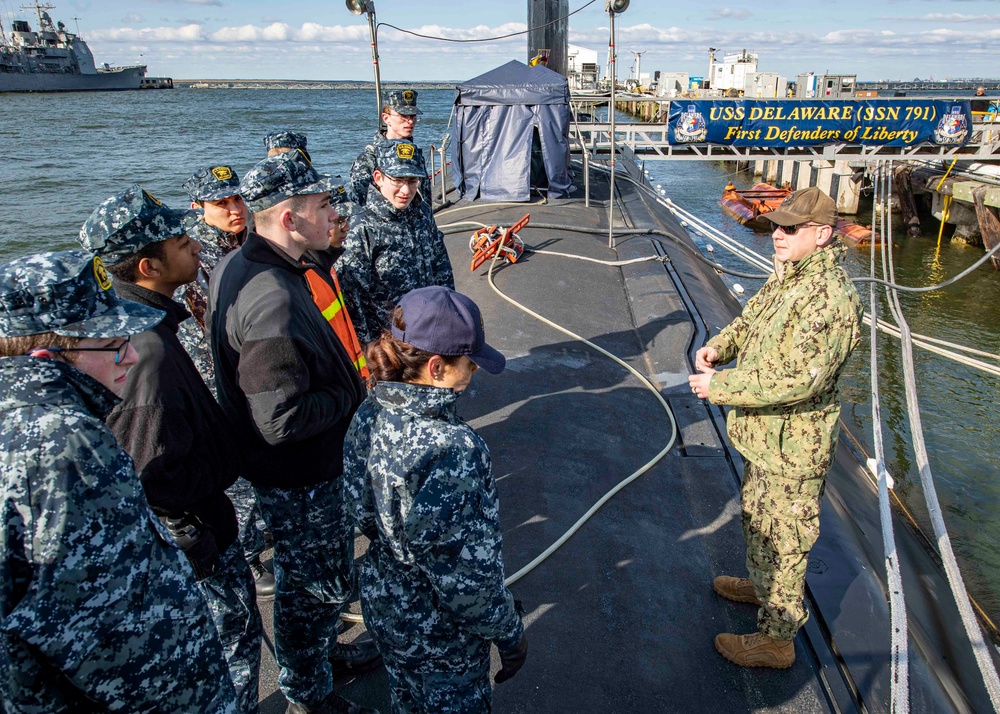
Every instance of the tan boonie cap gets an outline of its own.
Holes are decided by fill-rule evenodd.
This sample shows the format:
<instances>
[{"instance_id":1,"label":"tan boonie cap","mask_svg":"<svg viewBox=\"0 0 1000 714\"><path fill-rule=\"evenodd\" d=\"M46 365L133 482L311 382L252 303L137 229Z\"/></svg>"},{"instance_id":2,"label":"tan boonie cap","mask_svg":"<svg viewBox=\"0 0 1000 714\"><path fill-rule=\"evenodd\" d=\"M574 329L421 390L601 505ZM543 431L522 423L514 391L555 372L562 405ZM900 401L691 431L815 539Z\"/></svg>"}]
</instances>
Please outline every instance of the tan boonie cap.
<instances>
[{"instance_id":1,"label":"tan boonie cap","mask_svg":"<svg viewBox=\"0 0 1000 714\"><path fill-rule=\"evenodd\" d=\"M775 211L760 215L779 226L789 226L810 222L835 227L837 220L836 204L829 196L816 186L796 191L787 196L782 203Z\"/></svg>"}]
</instances>

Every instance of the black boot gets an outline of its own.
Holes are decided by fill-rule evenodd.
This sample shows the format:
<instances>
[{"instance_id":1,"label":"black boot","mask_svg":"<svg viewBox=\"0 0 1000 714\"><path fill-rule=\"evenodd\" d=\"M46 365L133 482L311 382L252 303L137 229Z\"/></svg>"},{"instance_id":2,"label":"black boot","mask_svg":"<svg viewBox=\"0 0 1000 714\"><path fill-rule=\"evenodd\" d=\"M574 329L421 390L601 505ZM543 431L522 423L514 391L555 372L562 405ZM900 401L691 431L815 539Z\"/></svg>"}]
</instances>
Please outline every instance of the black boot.
<instances>
[{"instance_id":1,"label":"black boot","mask_svg":"<svg viewBox=\"0 0 1000 714\"><path fill-rule=\"evenodd\" d=\"M379 714L378 709L363 707L340 696L332 691L323 701L315 705L310 706L289 701L285 714Z\"/></svg>"},{"instance_id":2,"label":"black boot","mask_svg":"<svg viewBox=\"0 0 1000 714\"><path fill-rule=\"evenodd\" d=\"M274 599L276 585L274 575L264 566L259 557L250 561L249 565L254 577L255 582L256 596L258 600L269 601Z\"/></svg>"},{"instance_id":3,"label":"black boot","mask_svg":"<svg viewBox=\"0 0 1000 714\"><path fill-rule=\"evenodd\" d=\"M329 658L331 664L334 678L358 675L375 669L381 663L381 657L373 641L369 640L347 644L338 642L333 648Z\"/></svg>"}]
</instances>

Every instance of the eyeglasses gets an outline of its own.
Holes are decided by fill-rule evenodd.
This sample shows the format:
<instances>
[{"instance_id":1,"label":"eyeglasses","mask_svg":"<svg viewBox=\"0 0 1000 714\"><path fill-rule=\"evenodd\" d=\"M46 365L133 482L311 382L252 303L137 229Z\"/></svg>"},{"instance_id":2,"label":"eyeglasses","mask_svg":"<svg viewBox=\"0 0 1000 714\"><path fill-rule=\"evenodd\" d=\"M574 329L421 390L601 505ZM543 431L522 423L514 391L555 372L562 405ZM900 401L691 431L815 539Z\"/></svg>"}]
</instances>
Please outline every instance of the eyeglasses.
<instances>
[{"instance_id":1,"label":"eyeglasses","mask_svg":"<svg viewBox=\"0 0 1000 714\"><path fill-rule=\"evenodd\" d=\"M91 351L94 352L114 352L115 356L114 361L116 365L121 363L127 352L130 341L130 335L124 338L121 344L113 347L92 347L62 348L52 347L36 348L56 353L63 352Z\"/></svg>"},{"instance_id":2,"label":"eyeglasses","mask_svg":"<svg viewBox=\"0 0 1000 714\"><path fill-rule=\"evenodd\" d=\"M420 183L420 178L397 178L385 175L385 178L391 186L398 189L405 185L413 190L418 187Z\"/></svg>"},{"instance_id":3,"label":"eyeglasses","mask_svg":"<svg viewBox=\"0 0 1000 714\"><path fill-rule=\"evenodd\" d=\"M404 122L411 122L415 123L417 120L417 115L404 115L397 113L393 112L388 115L392 117L397 117Z\"/></svg>"},{"instance_id":4,"label":"eyeglasses","mask_svg":"<svg viewBox=\"0 0 1000 714\"><path fill-rule=\"evenodd\" d=\"M787 236L791 236L795 235L803 228L819 225L811 222L806 222L787 226L779 226L780 230Z\"/></svg>"},{"instance_id":5,"label":"eyeglasses","mask_svg":"<svg viewBox=\"0 0 1000 714\"><path fill-rule=\"evenodd\" d=\"M339 216L335 219L335 223L339 226L344 227L349 223L350 218L347 216Z\"/></svg>"}]
</instances>

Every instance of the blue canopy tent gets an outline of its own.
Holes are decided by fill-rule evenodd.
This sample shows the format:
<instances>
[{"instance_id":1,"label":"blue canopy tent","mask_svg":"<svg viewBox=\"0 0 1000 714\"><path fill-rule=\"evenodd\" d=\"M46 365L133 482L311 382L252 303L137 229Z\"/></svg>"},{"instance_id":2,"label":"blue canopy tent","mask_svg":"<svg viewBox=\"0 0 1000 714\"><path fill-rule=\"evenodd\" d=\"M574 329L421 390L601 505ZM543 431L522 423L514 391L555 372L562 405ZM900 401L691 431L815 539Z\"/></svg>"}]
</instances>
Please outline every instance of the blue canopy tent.
<instances>
[{"instance_id":1,"label":"blue canopy tent","mask_svg":"<svg viewBox=\"0 0 1000 714\"><path fill-rule=\"evenodd\" d=\"M505 201L529 201L531 185L546 187L549 198L566 197L570 185L568 132L571 118L569 106L569 89L566 77L542 66L531 67L514 60L456 87L455 111L451 132L451 179L464 198L498 202ZM536 140L536 169L532 176L532 140Z\"/></svg>"}]
</instances>

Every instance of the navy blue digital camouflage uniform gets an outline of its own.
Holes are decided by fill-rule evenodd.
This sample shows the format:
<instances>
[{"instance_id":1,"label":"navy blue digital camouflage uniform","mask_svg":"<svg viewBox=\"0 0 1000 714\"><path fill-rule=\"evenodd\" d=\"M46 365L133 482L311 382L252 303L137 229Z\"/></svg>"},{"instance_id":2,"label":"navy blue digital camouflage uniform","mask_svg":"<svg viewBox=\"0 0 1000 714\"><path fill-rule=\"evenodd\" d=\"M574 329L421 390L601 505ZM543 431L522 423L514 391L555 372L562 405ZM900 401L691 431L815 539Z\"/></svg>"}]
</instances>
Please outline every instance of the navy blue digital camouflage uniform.
<instances>
[{"instance_id":1,"label":"navy blue digital camouflage uniform","mask_svg":"<svg viewBox=\"0 0 1000 714\"><path fill-rule=\"evenodd\" d=\"M179 303L153 290L115 277L115 287L120 296L166 313L164 319L155 327L135 336L132 341L139 357L129 374L120 402L106 420L122 447L132 456L150 506L175 534L191 561L218 630L243 714L257 712L262 622L256 605L253 576L237 541L237 521L233 506L224 491L234 483L240 471L240 456L225 416L177 336L178 325L190 320L190 313ZM187 233L185 221L170 225L171 210L136 185L104 201L87 219L80 231L80 244L100 255L112 255L112 265L151 244ZM132 248L132 254L120 254L125 247Z\"/></svg>"},{"instance_id":2,"label":"navy blue digital camouflage uniform","mask_svg":"<svg viewBox=\"0 0 1000 714\"><path fill-rule=\"evenodd\" d=\"M345 253L336 264L347 306L360 342L365 343L375 340L387 326L392 309L403 295L416 288L438 285L454 289L454 275L441 232L437 227L431 214L423 208L423 198L417 194L405 209L396 209L374 184L369 187L369 195L360 219L352 227L345 242ZM388 176L397 177L418 177L422 171L423 161L413 150L413 144L399 139L384 143L379 152L379 160Z\"/></svg>"},{"instance_id":3,"label":"navy blue digital camouflage uniform","mask_svg":"<svg viewBox=\"0 0 1000 714\"><path fill-rule=\"evenodd\" d=\"M460 419L455 408L458 395L454 390L396 382L381 382L356 413L345 445L344 498L355 524L372 542L358 569L364 620L382 655L390 678L393 712L410 714L420 712L453 713L488 712L490 708L489 649L492 642L502 651L515 650L523 634L523 624L504 580L497 493L488 450L480 436Z\"/></svg>"},{"instance_id":4,"label":"navy blue digital camouflage uniform","mask_svg":"<svg viewBox=\"0 0 1000 714\"><path fill-rule=\"evenodd\" d=\"M27 356L0 358L0 462L0 711L25 713L103 711L236 713L238 707L218 636L188 560L147 505L131 460L103 422L118 399L96 380L64 362ZM118 300L100 260L80 250L31 256L0 267L0 338L51 332L78 337L113 337L138 332L155 324L162 315L146 307ZM39 287L48 287L45 303L36 298Z\"/></svg>"}]
</instances>

